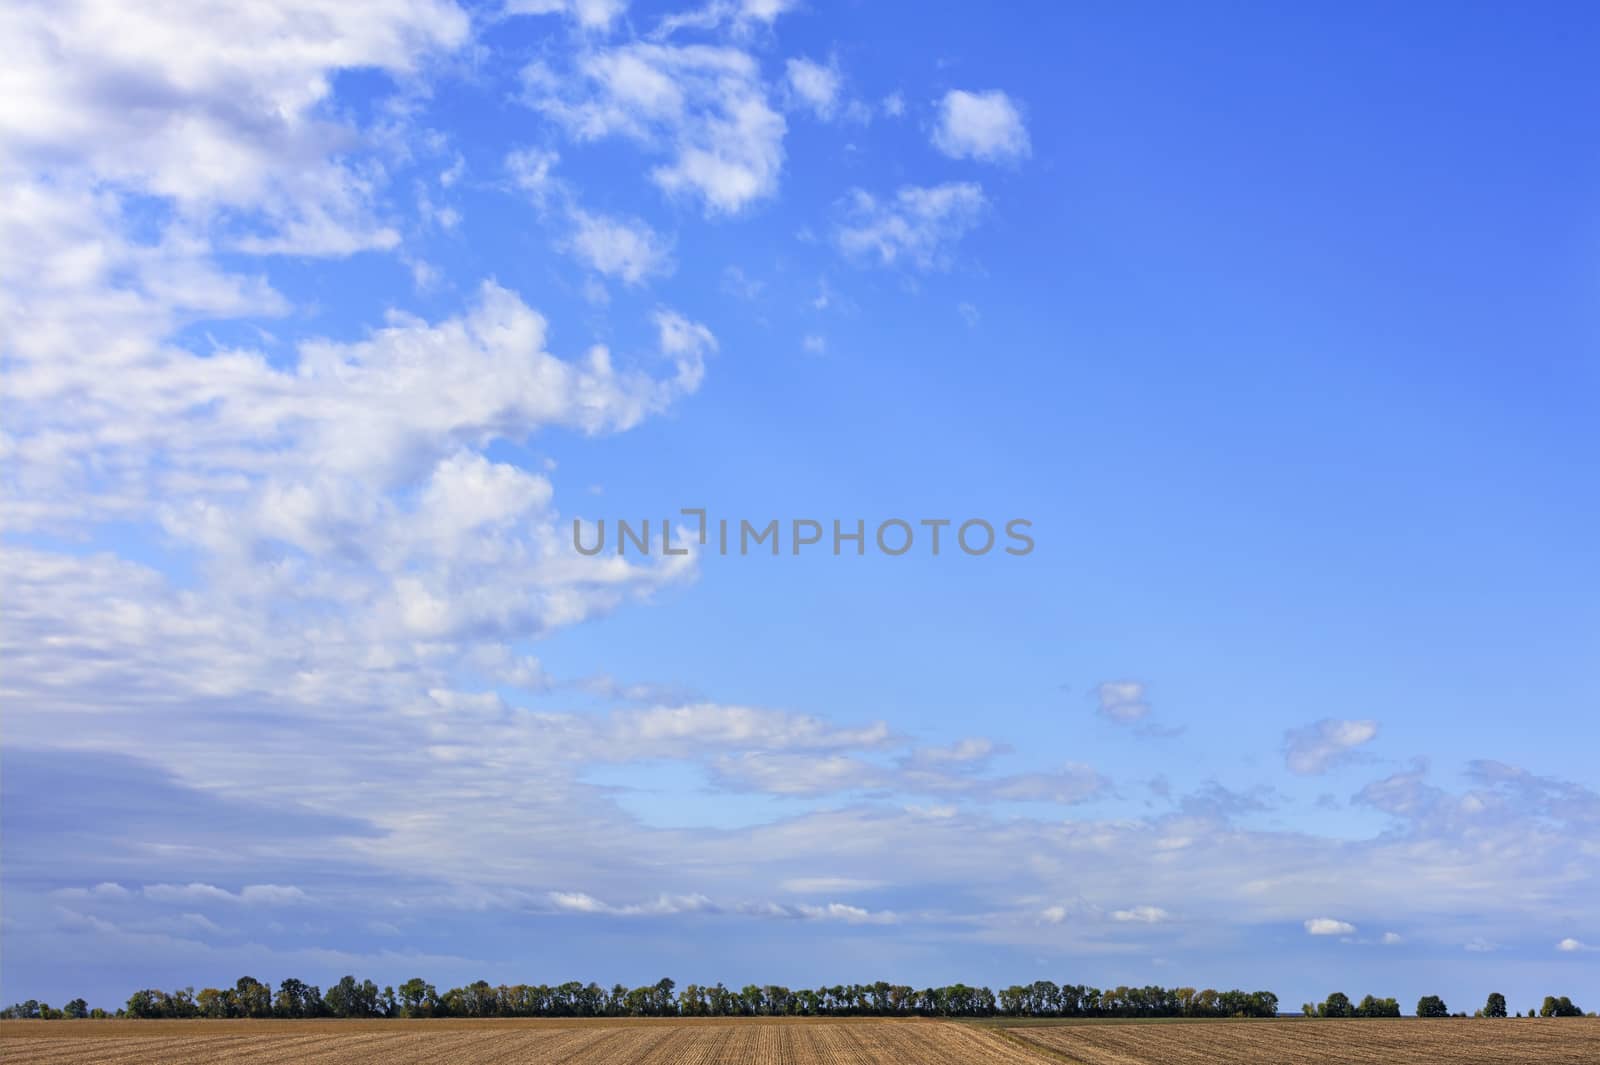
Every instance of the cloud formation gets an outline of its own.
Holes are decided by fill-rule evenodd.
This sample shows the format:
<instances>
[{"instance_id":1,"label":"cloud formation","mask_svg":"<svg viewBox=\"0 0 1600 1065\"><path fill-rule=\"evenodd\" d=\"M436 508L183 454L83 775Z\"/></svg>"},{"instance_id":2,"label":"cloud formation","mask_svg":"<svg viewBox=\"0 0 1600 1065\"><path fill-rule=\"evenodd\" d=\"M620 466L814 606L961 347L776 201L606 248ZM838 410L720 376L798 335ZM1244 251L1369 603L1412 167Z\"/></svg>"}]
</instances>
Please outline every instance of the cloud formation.
<instances>
[{"instance_id":1,"label":"cloud formation","mask_svg":"<svg viewBox=\"0 0 1600 1065\"><path fill-rule=\"evenodd\" d=\"M953 182L930 187L902 186L891 199L881 200L857 188L847 200L846 220L835 230L838 247L851 258L884 266L907 265L924 271L948 268L956 242L976 226L988 203L979 185L967 182Z\"/></svg>"},{"instance_id":2,"label":"cloud formation","mask_svg":"<svg viewBox=\"0 0 1600 1065\"><path fill-rule=\"evenodd\" d=\"M1140 721L1150 714L1150 706L1147 700L1144 684L1137 681L1126 680L1105 682L1096 685L1093 692L1097 703L1097 711L1103 716L1120 723L1130 723Z\"/></svg>"},{"instance_id":3,"label":"cloud formation","mask_svg":"<svg viewBox=\"0 0 1600 1065\"><path fill-rule=\"evenodd\" d=\"M1348 761L1355 749L1371 741L1378 733L1378 722L1370 720L1342 720L1328 718L1286 733L1284 739L1285 764L1293 773L1305 775L1320 774Z\"/></svg>"},{"instance_id":4,"label":"cloud formation","mask_svg":"<svg viewBox=\"0 0 1600 1065\"><path fill-rule=\"evenodd\" d=\"M933 132L933 144L939 151L953 158L967 158L987 162L1013 162L1031 155L1031 143L1019 109L1006 93L997 89L980 92L951 90L939 101L937 123Z\"/></svg>"},{"instance_id":5,"label":"cloud formation","mask_svg":"<svg viewBox=\"0 0 1600 1065\"><path fill-rule=\"evenodd\" d=\"M771 105L756 57L732 45L679 45L639 41L582 52L569 73L537 61L523 69L524 97L528 105L556 120L581 142L620 135L655 153L665 152L670 158L651 170L651 178L666 193L695 199L710 214L735 214L776 192L784 157L785 120Z\"/></svg>"}]
</instances>

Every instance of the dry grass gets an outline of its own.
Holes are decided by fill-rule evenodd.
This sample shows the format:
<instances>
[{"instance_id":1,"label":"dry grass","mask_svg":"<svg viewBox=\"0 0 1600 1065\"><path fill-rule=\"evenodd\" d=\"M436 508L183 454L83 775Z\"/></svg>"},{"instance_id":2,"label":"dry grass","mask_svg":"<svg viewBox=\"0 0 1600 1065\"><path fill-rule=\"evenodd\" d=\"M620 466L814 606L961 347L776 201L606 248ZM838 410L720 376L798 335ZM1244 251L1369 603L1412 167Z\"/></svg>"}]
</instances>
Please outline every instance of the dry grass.
<instances>
[{"instance_id":1,"label":"dry grass","mask_svg":"<svg viewBox=\"0 0 1600 1065\"><path fill-rule=\"evenodd\" d=\"M196 1021L0 1022L0 1060L19 1065L198 1065L215 1061L267 1065L390 1063L397 1065L491 1065L516 1062L531 1065L983 1065L1196 1065L1200 1063L1260 1063L1264 1065L1400 1065L1430 1063L1461 1065L1593 1065L1600 1060L1600 1021L1585 1019L1481 1021L1447 1020L1190 1022L1073 1024L1004 1028L932 1021L760 1019L650 1020L507 1020L410 1021Z\"/></svg>"},{"instance_id":2,"label":"dry grass","mask_svg":"<svg viewBox=\"0 0 1600 1065\"><path fill-rule=\"evenodd\" d=\"M1256 1062L1280 1065L1401 1065L1405 1063L1446 1063L1457 1065L1595 1065L1600 1062L1600 1021L1581 1018L1555 1019L1451 1020L1292 1020L1158 1024L1134 1023L1033 1027L1004 1030L1008 1039L1040 1049L1054 1059L1088 1065L1197 1065L1220 1062Z\"/></svg>"}]
</instances>

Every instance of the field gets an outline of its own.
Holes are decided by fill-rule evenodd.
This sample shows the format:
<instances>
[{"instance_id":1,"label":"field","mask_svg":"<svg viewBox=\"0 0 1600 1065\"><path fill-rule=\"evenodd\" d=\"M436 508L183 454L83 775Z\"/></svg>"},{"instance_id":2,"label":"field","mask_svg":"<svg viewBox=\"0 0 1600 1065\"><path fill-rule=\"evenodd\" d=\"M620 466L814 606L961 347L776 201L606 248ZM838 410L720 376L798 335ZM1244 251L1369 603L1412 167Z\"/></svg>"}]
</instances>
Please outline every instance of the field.
<instances>
[{"instance_id":1,"label":"field","mask_svg":"<svg viewBox=\"0 0 1600 1065\"><path fill-rule=\"evenodd\" d=\"M221 1021L0 1022L0 1058L9 1064L198 1065L215 1061L267 1065L389 1063L576 1065L722 1065L1050 1065L1065 1062L1083 1065L1187 1065L1216 1062L1256 1062L1274 1065L1362 1065L1419 1063L1591 1065L1600 1060L1600 1021L1582 1019L1483 1021L1303 1021L1047 1024L1013 1027L931 1021L749 1020Z\"/></svg>"},{"instance_id":2,"label":"field","mask_svg":"<svg viewBox=\"0 0 1600 1065\"><path fill-rule=\"evenodd\" d=\"M393 1063L573 1065L712 1065L801 1065L805 1063L879 1065L1041 1065L1039 1055L988 1030L931 1021L839 1020L586 1021L506 1020L376 1021L264 1021L0 1022L0 1057L9 1065L32 1063L58 1065L237 1062L258 1065L273 1063Z\"/></svg>"},{"instance_id":3,"label":"field","mask_svg":"<svg viewBox=\"0 0 1600 1065\"><path fill-rule=\"evenodd\" d=\"M1063 1024L1008 1028L1004 1034L1056 1060L1088 1065L1198 1065L1220 1062L1256 1062L1274 1065L1381 1065L1412 1063L1446 1063L1457 1065L1590 1065L1600 1062L1600 1020L1573 1019L1437 1020L1315 1020L1297 1019L1160 1023Z\"/></svg>"}]
</instances>

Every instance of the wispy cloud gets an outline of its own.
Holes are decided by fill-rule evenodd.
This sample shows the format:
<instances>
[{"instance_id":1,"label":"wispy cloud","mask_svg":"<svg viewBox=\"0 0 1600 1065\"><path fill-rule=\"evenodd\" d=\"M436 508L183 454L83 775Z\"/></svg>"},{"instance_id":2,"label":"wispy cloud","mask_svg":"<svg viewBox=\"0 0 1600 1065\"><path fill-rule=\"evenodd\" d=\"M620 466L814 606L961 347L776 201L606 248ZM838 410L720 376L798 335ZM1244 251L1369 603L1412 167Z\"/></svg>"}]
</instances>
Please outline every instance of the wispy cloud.
<instances>
[{"instance_id":1,"label":"wispy cloud","mask_svg":"<svg viewBox=\"0 0 1600 1065\"><path fill-rule=\"evenodd\" d=\"M903 186L889 199L883 201L858 188L847 200L847 220L836 229L836 241L846 256L884 266L903 264L927 271L948 267L955 244L978 223L987 203L980 185L968 182L955 182L934 186Z\"/></svg>"}]
</instances>

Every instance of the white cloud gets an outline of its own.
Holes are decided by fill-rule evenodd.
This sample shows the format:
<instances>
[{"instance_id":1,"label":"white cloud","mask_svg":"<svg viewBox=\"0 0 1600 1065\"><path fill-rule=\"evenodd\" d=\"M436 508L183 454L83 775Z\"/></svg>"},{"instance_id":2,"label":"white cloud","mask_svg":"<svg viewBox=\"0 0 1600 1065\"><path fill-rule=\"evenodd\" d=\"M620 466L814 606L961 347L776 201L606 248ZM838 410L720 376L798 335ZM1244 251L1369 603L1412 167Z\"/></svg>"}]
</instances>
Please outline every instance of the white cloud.
<instances>
[{"instance_id":1,"label":"white cloud","mask_svg":"<svg viewBox=\"0 0 1600 1065\"><path fill-rule=\"evenodd\" d=\"M904 263L927 271L947 267L954 244L976 225L987 204L980 186L973 183L949 183L930 187L906 186L899 189L892 200L882 201L857 188L847 201L849 221L838 228L835 236L840 249L851 257L875 261L884 267Z\"/></svg>"},{"instance_id":2,"label":"white cloud","mask_svg":"<svg viewBox=\"0 0 1600 1065\"><path fill-rule=\"evenodd\" d=\"M1342 936L1354 934L1357 927L1347 922L1325 917L1304 920L1304 927L1309 934L1316 936L1326 936L1337 935Z\"/></svg>"},{"instance_id":3,"label":"white cloud","mask_svg":"<svg viewBox=\"0 0 1600 1065\"><path fill-rule=\"evenodd\" d=\"M736 47L635 42L580 54L573 75L558 74L539 62L524 69L525 98L529 105L552 116L580 140L623 135L654 152L665 151L672 159L652 169L652 180L666 192L698 197L709 214L733 214L776 191L784 156L785 119L769 104L756 58Z\"/></svg>"},{"instance_id":4,"label":"white cloud","mask_svg":"<svg viewBox=\"0 0 1600 1065\"><path fill-rule=\"evenodd\" d=\"M448 0L422 0L372 9L326 0L295 0L264 7L189 2L148 4L64 0L58 3L10 4L0 16L0 36L11 42L0 84L0 142L11 165L47 169L65 190L91 175L109 188L132 189L177 203L187 227L224 226L226 243L248 251L333 255L396 244L398 235L374 214L375 171L341 158L351 132L321 115L335 70L352 67L380 68L402 78L414 75L431 56L455 49L468 39L469 18Z\"/></svg>"},{"instance_id":5,"label":"white cloud","mask_svg":"<svg viewBox=\"0 0 1600 1065\"><path fill-rule=\"evenodd\" d=\"M716 912L716 908L709 898L699 894L674 896L662 895L649 902L639 904L615 905L609 904L587 893L554 891L547 894L548 903L554 910L570 913L632 917L663 916L701 912Z\"/></svg>"},{"instance_id":6,"label":"white cloud","mask_svg":"<svg viewBox=\"0 0 1600 1065\"><path fill-rule=\"evenodd\" d=\"M994 742L984 737L967 737L944 746L924 746L916 748L906 760L906 764L918 767L939 767L955 765L970 765L984 762L1000 749Z\"/></svg>"},{"instance_id":7,"label":"white cloud","mask_svg":"<svg viewBox=\"0 0 1600 1065\"><path fill-rule=\"evenodd\" d=\"M610 734L613 743L679 744L757 747L765 750L814 751L883 747L892 737L887 725L880 721L860 728L840 729L817 717L771 710L701 703L683 706L620 711L614 716Z\"/></svg>"},{"instance_id":8,"label":"white cloud","mask_svg":"<svg viewBox=\"0 0 1600 1065\"><path fill-rule=\"evenodd\" d=\"M951 158L970 158L990 162L1019 160L1030 154L1030 141L1018 108L1003 91L994 90L978 93L952 89L939 103L939 115L933 138L934 146Z\"/></svg>"},{"instance_id":9,"label":"white cloud","mask_svg":"<svg viewBox=\"0 0 1600 1065\"><path fill-rule=\"evenodd\" d=\"M145 898L159 902L221 902L257 906L280 906L307 901L307 894L298 887L272 884L246 885L236 894L225 889L201 882L186 884L152 884L144 886L141 893Z\"/></svg>"},{"instance_id":10,"label":"white cloud","mask_svg":"<svg viewBox=\"0 0 1600 1065\"><path fill-rule=\"evenodd\" d=\"M639 220L598 215L579 210L573 214L574 230L568 245L578 257L597 273L636 284L648 277L670 273L672 266L668 244L645 223Z\"/></svg>"},{"instance_id":11,"label":"white cloud","mask_svg":"<svg viewBox=\"0 0 1600 1065\"><path fill-rule=\"evenodd\" d=\"M515 186L529 195L534 204L543 208L558 185L551 172L560 158L557 152L529 147L514 150L506 156L505 168Z\"/></svg>"},{"instance_id":12,"label":"white cloud","mask_svg":"<svg viewBox=\"0 0 1600 1065\"><path fill-rule=\"evenodd\" d=\"M1101 715L1121 723L1131 723L1145 718L1151 711L1146 696L1145 685L1137 681L1126 680L1105 682L1096 685L1093 691L1097 704L1097 710Z\"/></svg>"},{"instance_id":13,"label":"white cloud","mask_svg":"<svg viewBox=\"0 0 1600 1065\"><path fill-rule=\"evenodd\" d=\"M874 911L848 904L836 902L821 904L789 904L766 901L721 904L702 894L671 895L663 894L646 903L614 905L585 892L551 891L544 896L544 903L554 911L572 914L623 917L667 917L684 914L707 914L724 916L833 921L849 924L890 924L898 922L898 915L888 911Z\"/></svg>"},{"instance_id":14,"label":"white cloud","mask_svg":"<svg viewBox=\"0 0 1600 1065\"><path fill-rule=\"evenodd\" d=\"M571 17L583 28L589 30L607 30L615 20L625 12L628 5L627 0L506 0L504 10L507 15L541 15L562 14Z\"/></svg>"},{"instance_id":15,"label":"white cloud","mask_svg":"<svg viewBox=\"0 0 1600 1065\"><path fill-rule=\"evenodd\" d=\"M1379 941L1384 945L1395 945L1403 942L1403 938L1395 932L1385 932Z\"/></svg>"},{"instance_id":16,"label":"white cloud","mask_svg":"<svg viewBox=\"0 0 1600 1065\"><path fill-rule=\"evenodd\" d=\"M88 888L74 887L57 889L52 894L59 898L77 900L95 899L102 900L118 900L130 897L132 893L121 885L114 882L102 882Z\"/></svg>"},{"instance_id":17,"label":"white cloud","mask_svg":"<svg viewBox=\"0 0 1600 1065\"><path fill-rule=\"evenodd\" d=\"M258 884L244 886L239 893L240 901L247 904L277 906L307 901L307 895L302 889L291 885Z\"/></svg>"},{"instance_id":18,"label":"white cloud","mask_svg":"<svg viewBox=\"0 0 1600 1065\"><path fill-rule=\"evenodd\" d=\"M1284 743L1286 765L1294 773L1305 775L1322 773L1348 759L1353 750L1374 738L1378 731L1378 722L1370 720L1350 720L1324 719L1309 725L1286 733Z\"/></svg>"},{"instance_id":19,"label":"white cloud","mask_svg":"<svg viewBox=\"0 0 1600 1065\"><path fill-rule=\"evenodd\" d=\"M811 109L818 118L826 121L834 116L838 108L841 86L841 80L838 70L831 65L823 65L803 57L789 59L786 64L786 77L789 90L799 103Z\"/></svg>"},{"instance_id":20,"label":"white cloud","mask_svg":"<svg viewBox=\"0 0 1600 1065\"><path fill-rule=\"evenodd\" d=\"M747 37L757 29L768 30L779 16L797 6L799 0L711 0L700 8L664 16L651 34L652 38L664 39L684 29L710 31L726 26L735 38Z\"/></svg>"},{"instance_id":21,"label":"white cloud","mask_svg":"<svg viewBox=\"0 0 1600 1065\"><path fill-rule=\"evenodd\" d=\"M1113 910L1111 914L1112 919L1118 922L1152 924L1163 923L1171 920L1171 914L1164 909L1152 906L1138 906L1128 909Z\"/></svg>"},{"instance_id":22,"label":"white cloud","mask_svg":"<svg viewBox=\"0 0 1600 1065\"><path fill-rule=\"evenodd\" d=\"M1581 941L1572 937L1567 937L1559 941L1556 945L1556 949L1561 952L1582 952L1590 949Z\"/></svg>"},{"instance_id":23,"label":"white cloud","mask_svg":"<svg viewBox=\"0 0 1600 1065\"><path fill-rule=\"evenodd\" d=\"M898 916L888 911L872 911L856 906L835 902L820 906L801 905L794 908L798 915L808 919L840 921L849 924L893 924L898 922Z\"/></svg>"}]
</instances>

